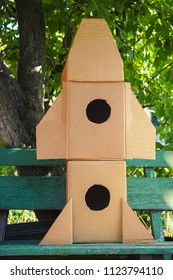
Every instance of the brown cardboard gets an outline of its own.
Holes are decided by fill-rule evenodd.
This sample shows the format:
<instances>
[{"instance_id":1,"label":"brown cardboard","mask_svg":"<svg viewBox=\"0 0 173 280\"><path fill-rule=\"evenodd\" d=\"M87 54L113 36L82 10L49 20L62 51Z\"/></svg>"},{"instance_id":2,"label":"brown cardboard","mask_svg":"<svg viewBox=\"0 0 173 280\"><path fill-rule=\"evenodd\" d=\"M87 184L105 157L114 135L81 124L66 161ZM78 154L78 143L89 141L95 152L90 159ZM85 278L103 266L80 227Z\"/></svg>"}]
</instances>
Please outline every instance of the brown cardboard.
<instances>
[{"instance_id":1,"label":"brown cardboard","mask_svg":"<svg viewBox=\"0 0 173 280\"><path fill-rule=\"evenodd\" d=\"M69 161L67 164L67 199L73 198L73 237L74 243L87 242L121 242L122 236L122 230L121 199L126 200L126 167L125 162L121 161ZM104 186L109 190L110 196L110 202L104 209L96 211L91 209L86 202L86 194L90 188L95 185L100 185Z\"/></svg>"},{"instance_id":2,"label":"brown cardboard","mask_svg":"<svg viewBox=\"0 0 173 280\"><path fill-rule=\"evenodd\" d=\"M122 242L125 243L155 243L155 241L152 236L142 223L135 214L134 212L122 198Z\"/></svg>"},{"instance_id":3,"label":"brown cardboard","mask_svg":"<svg viewBox=\"0 0 173 280\"><path fill-rule=\"evenodd\" d=\"M70 199L63 210L53 224L45 236L42 240L39 245L53 245L68 244L72 244L73 242L72 222L72 199Z\"/></svg>"},{"instance_id":4,"label":"brown cardboard","mask_svg":"<svg viewBox=\"0 0 173 280\"><path fill-rule=\"evenodd\" d=\"M132 91L131 90L130 85L129 83L125 83L126 89L126 122L125 120L126 126L126 154L125 158L127 159L134 158L155 159L155 129L148 117L139 103L136 97Z\"/></svg>"},{"instance_id":5,"label":"brown cardboard","mask_svg":"<svg viewBox=\"0 0 173 280\"><path fill-rule=\"evenodd\" d=\"M139 158L154 159L155 155L155 130L131 90L130 85L122 81L123 79L122 61L111 33L105 20L95 19L83 19L80 25L74 40L66 62L64 68L62 76L63 90L37 127L36 131L37 143L37 159L52 159L61 158L87 160L120 160L134 158ZM94 123L89 120L86 113L87 105L94 100L101 100L107 102L111 109L110 117L103 123ZM100 111L104 113L103 109L96 109ZM111 78L113 74L114 79Z\"/></svg>"},{"instance_id":6,"label":"brown cardboard","mask_svg":"<svg viewBox=\"0 0 173 280\"><path fill-rule=\"evenodd\" d=\"M37 159L49 159L64 158L78 161L71 161L67 163L67 199L68 203L43 240L39 245L67 244L85 242L122 242L126 243L145 242L155 242L125 202L121 203L122 198L126 201L126 176L125 159L138 158L154 159L155 153L155 130L127 83L123 82L123 67L122 60L107 24L104 20L96 19L87 19L82 21L71 47L62 75L62 92L37 127ZM96 188L105 192L105 198L111 201L102 209L92 209L92 207L99 207L99 202L104 203L104 195L97 202L95 206L89 207L88 198L92 200L89 194ZM99 108L95 105L99 100ZM106 109L104 113L103 104ZM73 198L73 206L71 200Z\"/></svg>"},{"instance_id":7,"label":"brown cardboard","mask_svg":"<svg viewBox=\"0 0 173 280\"><path fill-rule=\"evenodd\" d=\"M36 128L36 137L37 159L49 159L66 158L67 156L67 114L65 98L65 94L61 93L43 118Z\"/></svg>"},{"instance_id":8,"label":"brown cardboard","mask_svg":"<svg viewBox=\"0 0 173 280\"><path fill-rule=\"evenodd\" d=\"M155 129L132 92L128 83L121 82L113 83L89 83L63 82L63 91L37 127L37 155L38 159L60 158L90 160L120 160L134 158L138 158L155 159ZM88 104L96 100L102 100L109 105L111 110L110 115L107 120L101 123L96 123L89 120L86 111Z\"/></svg>"},{"instance_id":9,"label":"brown cardboard","mask_svg":"<svg viewBox=\"0 0 173 280\"><path fill-rule=\"evenodd\" d=\"M63 87L63 83L66 82L67 82L67 61L66 61L62 72L61 81L61 87Z\"/></svg>"},{"instance_id":10,"label":"brown cardboard","mask_svg":"<svg viewBox=\"0 0 173 280\"><path fill-rule=\"evenodd\" d=\"M67 61L67 66L66 79L69 81L96 82L101 81L124 81L123 63L117 47L115 43L112 35L106 21L103 19L83 19L78 29L75 37L72 44Z\"/></svg>"},{"instance_id":11,"label":"brown cardboard","mask_svg":"<svg viewBox=\"0 0 173 280\"><path fill-rule=\"evenodd\" d=\"M69 126L68 135L68 146L68 159L96 160L111 159L109 160L118 159L125 159L125 112L124 108L125 100L124 83L84 83L68 82L68 121ZM95 123L89 120L86 113L87 106L94 100L103 100L110 106L111 110L109 118L104 123Z\"/></svg>"}]
</instances>

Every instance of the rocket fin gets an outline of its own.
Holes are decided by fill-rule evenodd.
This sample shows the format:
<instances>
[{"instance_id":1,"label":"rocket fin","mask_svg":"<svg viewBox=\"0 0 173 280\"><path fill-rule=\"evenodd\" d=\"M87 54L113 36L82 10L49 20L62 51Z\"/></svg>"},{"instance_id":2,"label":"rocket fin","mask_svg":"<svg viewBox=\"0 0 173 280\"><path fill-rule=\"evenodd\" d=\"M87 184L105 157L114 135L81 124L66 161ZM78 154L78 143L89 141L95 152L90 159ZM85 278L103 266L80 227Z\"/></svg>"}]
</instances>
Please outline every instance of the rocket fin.
<instances>
[{"instance_id":1,"label":"rocket fin","mask_svg":"<svg viewBox=\"0 0 173 280\"><path fill-rule=\"evenodd\" d=\"M152 236L142 223L135 214L134 212L122 198L122 243L155 243L155 241Z\"/></svg>"},{"instance_id":2,"label":"rocket fin","mask_svg":"<svg viewBox=\"0 0 173 280\"><path fill-rule=\"evenodd\" d=\"M130 84L126 83L125 82L126 90L126 155L126 159L134 158L149 159L155 159L155 129L145 112L139 103L136 97L130 88Z\"/></svg>"},{"instance_id":3,"label":"rocket fin","mask_svg":"<svg viewBox=\"0 0 173 280\"><path fill-rule=\"evenodd\" d=\"M66 95L62 92L57 98L51 107L37 126L36 128L37 150L37 159L49 159L66 158L67 150L67 123L66 118L67 110L65 102Z\"/></svg>"},{"instance_id":4,"label":"rocket fin","mask_svg":"<svg viewBox=\"0 0 173 280\"><path fill-rule=\"evenodd\" d=\"M72 244L73 242L72 222L72 198L71 198L66 205L47 233L40 243L39 245L53 245L68 244Z\"/></svg>"}]
</instances>

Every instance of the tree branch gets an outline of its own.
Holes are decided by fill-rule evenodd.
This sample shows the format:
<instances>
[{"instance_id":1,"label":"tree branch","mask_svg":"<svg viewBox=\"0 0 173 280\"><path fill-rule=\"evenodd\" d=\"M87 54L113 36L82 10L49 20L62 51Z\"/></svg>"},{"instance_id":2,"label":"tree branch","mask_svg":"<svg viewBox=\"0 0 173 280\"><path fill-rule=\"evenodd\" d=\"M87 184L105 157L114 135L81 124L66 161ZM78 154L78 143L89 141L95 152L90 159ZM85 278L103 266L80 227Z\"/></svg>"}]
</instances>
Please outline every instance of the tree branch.
<instances>
[{"instance_id":1,"label":"tree branch","mask_svg":"<svg viewBox=\"0 0 173 280\"><path fill-rule=\"evenodd\" d=\"M149 81L148 80L148 84L152 82L152 80L153 80L162 72L168 68L173 65L173 62L170 62L169 64L165 66L161 69L154 75L153 75Z\"/></svg>"}]
</instances>

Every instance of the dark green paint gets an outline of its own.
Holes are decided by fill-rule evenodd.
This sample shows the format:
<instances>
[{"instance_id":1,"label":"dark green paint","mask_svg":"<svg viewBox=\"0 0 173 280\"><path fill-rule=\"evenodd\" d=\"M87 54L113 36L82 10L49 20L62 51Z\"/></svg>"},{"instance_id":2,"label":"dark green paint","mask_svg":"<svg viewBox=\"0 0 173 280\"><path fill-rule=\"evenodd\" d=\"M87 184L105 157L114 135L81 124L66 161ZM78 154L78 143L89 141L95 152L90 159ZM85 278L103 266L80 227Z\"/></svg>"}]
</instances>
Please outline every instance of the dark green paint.
<instances>
[{"instance_id":1,"label":"dark green paint","mask_svg":"<svg viewBox=\"0 0 173 280\"><path fill-rule=\"evenodd\" d=\"M36 150L34 149L18 149L10 148L12 149L4 148L0 148L0 165L7 166L51 166L66 164L64 159L54 160L37 160L36 157Z\"/></svg>"},{"instance_id":2,"label":"dark green paint","mask_svg":"<svg viewBox=\"0 0 173 280\"><path fill-rule=\"evenodd\" d=\"M0 177L0 209L60 209L64 207L65 203L65 177L17 177ZM135 210L173 210L166 202L165 197L167 193L173 192L173 178L127 178L127 192L128 202L131 207Z\"/></svg>"},{"instance_id":3,"label":"dark green paint","mask_svg":"<svg viewBox=\"0 0 173 280\"><path fill-rule=\"evenodd\" d=\"M0 177L0 209L62 209L65 204L65 177L33 177L35 176L29 177L17 177Z\"/></svg>"},{"instance_id":4,"label":"dark green paint","mask_svg":"<svg viewBox=\"0 0 173 280\"><path fill-rule=\"evenodd\" d=\"M65 160L64 159L50 160L37 160L36 157L36 150L34 149L10 149L0 148L0 165L9 166L7 165L24 166L49 166L54 165L65 164ZM169 156L173 158L173 152L163 152L157 151L156 154L156 160L144 160L139 159L127 160L127 166L130 167L169 167L169 165L166 161L165 158Z\"/></svg>"},{"instance_id":5,"label":"dark green paint","mask_svg":"<svg viewBox=\"0 0 173 280\"><path fill-rule=\"evenodd\" d=\"M173 254L173 242L166 242L155 244L126 244L116 243L80 244L65 245L51 246L38 246L39 241L15 242L9 241L11 242L6 242L0 243L0 256L14 256L12 255L21 256L36 256L34 255L43 256L53 256L76 255L115 255L124 254L122 255L137 254L141 255L148 254Z\"/></svg>"}]
</instances>

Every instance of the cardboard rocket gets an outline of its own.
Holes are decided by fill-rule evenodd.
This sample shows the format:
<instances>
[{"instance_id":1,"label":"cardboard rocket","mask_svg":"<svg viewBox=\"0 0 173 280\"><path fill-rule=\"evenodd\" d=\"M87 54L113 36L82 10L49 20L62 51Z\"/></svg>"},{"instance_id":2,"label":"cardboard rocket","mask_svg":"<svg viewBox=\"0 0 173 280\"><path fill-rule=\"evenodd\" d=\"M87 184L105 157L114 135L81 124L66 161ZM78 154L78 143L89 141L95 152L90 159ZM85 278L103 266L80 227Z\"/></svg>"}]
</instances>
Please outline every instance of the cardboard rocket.
<instances>
[{"instance_id":1,"label":"cardboard rocket","mask_svg":"<svg viewBox=\"0 0 173 280\"><path fill-rule=\"evenodd\" d=\"M130 88L130 84L124 82L123 63L113 37L105 20L101 19L83 19L73 41L62 75L62 91L37 127L36 131L37 139L37 159L52 159L63 158L67 159L67 177L66 196L67 204L39 245L54 244L66 244L86 242L154 242L153 238L126 203L126 159L136 158L155 159L155 130Z\"/></svg>"}]
</instances>

